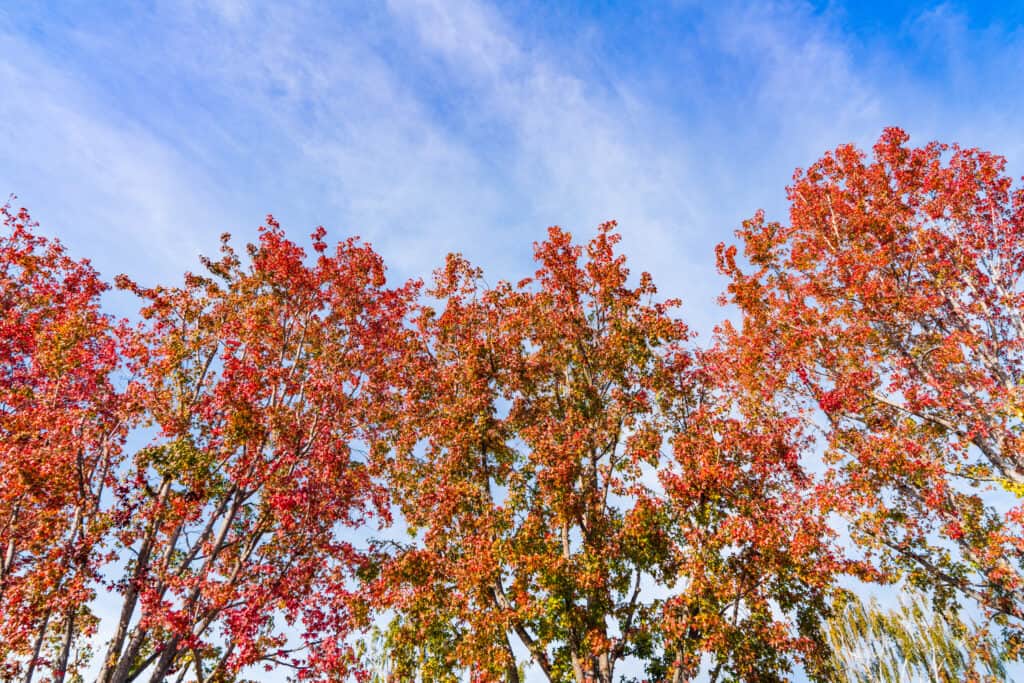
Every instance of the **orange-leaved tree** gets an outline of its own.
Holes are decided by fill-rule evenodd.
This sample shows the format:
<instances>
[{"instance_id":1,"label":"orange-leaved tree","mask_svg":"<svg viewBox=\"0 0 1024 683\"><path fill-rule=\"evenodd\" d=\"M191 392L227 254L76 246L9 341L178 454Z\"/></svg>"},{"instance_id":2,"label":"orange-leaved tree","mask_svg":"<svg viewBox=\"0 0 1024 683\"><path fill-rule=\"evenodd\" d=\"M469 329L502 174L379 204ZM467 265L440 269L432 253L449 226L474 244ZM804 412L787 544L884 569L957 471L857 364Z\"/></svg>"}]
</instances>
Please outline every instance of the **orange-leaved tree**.
<instances>
[{"instance_id":1,"label":"orange-leaved tree","mask_svg":"<svg viewBox=\"0 0 1024 683\"><path fill-rule=\"evenodd\" d=\"M973 598L1010 640L1009 656L1018 654L1024 627L1024 506L1024 457L1021 446L1024 356L1024 191L1014 188L1002 158L986 152L934 143L912 148L903 130L887 129L869 157L851 145L841 146L795 176L788 193L791 205L789 225L767 221L760 212L739 231L747 264L743 265L735 247L719 247L719 266L732 280L727 297L743 311L742 329L724 328L726 340L746 360L747 386L754 394L822 427L831 480L822 498L849 521L856 541L888 571L906 570L914 584L932 586L938 599Z\"/></svg>"},{"instance_id":2,"label":"orange-leaved tree","mask_svg":"<svg viewBox=\"0 0 1024 683\"><path fill-rule=\"evenodd\" d=\"M404 363L410 388L398 447L379 463L412 538L379 545L382 559L372 596L390 619L382 635L384 679L432 681L521 681L525 666L550 681L609 682L626 659L640 663L656 680L687 681L706 665L715 679L726 674L749 680L775 680L798 659L814 665L816 624L836 564L824 523L811 503L811 483L796 459L800 436L794 420L779 417L755 402L730 401L731 359L724 351L697 357L686 345L692 333L671 313L676 301L660 301L647 273L632 284L611 222L583 247L557 227L535 249L537 275L517 284L485 285L481 271L459 256L450 256L430 293L439 304L422 307L416 323L421 347Z\"/></svg>"}]
</instances>

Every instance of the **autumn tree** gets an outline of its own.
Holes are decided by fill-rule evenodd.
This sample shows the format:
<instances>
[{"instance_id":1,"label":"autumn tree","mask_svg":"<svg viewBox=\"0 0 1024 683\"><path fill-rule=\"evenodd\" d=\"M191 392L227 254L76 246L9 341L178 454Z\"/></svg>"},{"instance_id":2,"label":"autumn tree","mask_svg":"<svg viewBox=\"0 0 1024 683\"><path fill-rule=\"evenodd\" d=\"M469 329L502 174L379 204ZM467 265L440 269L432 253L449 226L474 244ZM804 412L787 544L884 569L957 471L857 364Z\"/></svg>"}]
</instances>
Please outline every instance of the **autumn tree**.
<instances>
[{"instance_id":1,"label":"autumn tree","mask_svg":"<svg viewBox=\"0 0 1024 683\"><path fill-rule=\"evenodd\" d=\"M450 256L430 292L437 305L422 307L415 323L421 346L405 363L411 381L402 439L379 465L411 537L378 545L382 560L372 598L390 619L382 635L386 679L425 681L521 681L526 665L552 681L609 681L626 658L644 663L654 680L689 681L705 664L715 680L729 675L747 680L778 680L797 658L810 662L816 649L817 619L836 563L828 546L828 530L809 504L810 481L797 462L798 424L755 406L728 402L729 359L725 353L698 358L687 347L691 332L671 313L676 301L658 301L649 275L632 284L611 223L583 248L557 227L534 249L539 268L532 279L487 287L480 271L460 256Z\"/></svg>"},{"instance_id":2,"label":"autumn tree","mask_svg":"<svg viewBox=\"0 0 1024 683\"><path fill-rule=\"evenodd\" d=\"M77 669L88 652L83 646L96 627L96 616L89 610L104 557L100 543L112 523L102 502L109 496L119 462L125 429L119 396L111 376L119 366L118 341L119 325L100 310L100 296L107 288L87 261L73 260L59 242L42 237L26 211L0 207L4 231L0 238L0 681L31 680L38 674L58 682Z\"/></svg>"},{"instance_id":3,"label":"autumn tree","mask_svg":"<svg viewBox=\"0 0 1024 683\"><path fill-rule=\"evenodd\" d=\"M731 280L728 297L743 313L742 327L724 327L724 338L745 358L746 390L821 428L831 482L822 497L850 523L853 537L890 577L904 570L913 584L931 587L939 600L973 599L1010 640L1009 656L1019 656L1024 616L1024 542L1020 497L1024 494L1021 397L1024 368L1024 192L1014 188L1001 156L937 143L912 148L904 131L887 129L869 157L851 145L840 146L804 171L798 170L788 191L791 208L788 225L767 221L760 212L739 230L745 264L734 247L719 247L719 267Z\"/></svg>"},{"instance_id":4,"label":"autumn tree","mask_svg":"<svg viewBox=\"0 0 1024 683\"><path fill-rule=\"evenodd\" d=\"M366 245L351 239L329 248L322 227L313 236L313 260L269 218L245 256L235 253L225 236L220 259L204 259L206 274L187 274L182 287L144 287L121 277L118 284L145 300L140 326L130 336L126 358L133 374L128 396L154 435L150 443L136 452L121 479L114 511L123 570L112 582L120 601L120 615L103 657L98 682L123 683L145 677L156 683L176 673L178 680L227 681L251 665L291 669L303 679L336 680L356 668L348 637L361 616L352 611L348 593L363 558L349 530L388 519L383 492L370 480L366 452L375 442L376 414L391 405L388 375L395 345L403 336L400 323L414 287L387 288L382 260Z\"/></svg>"}]
</instances>

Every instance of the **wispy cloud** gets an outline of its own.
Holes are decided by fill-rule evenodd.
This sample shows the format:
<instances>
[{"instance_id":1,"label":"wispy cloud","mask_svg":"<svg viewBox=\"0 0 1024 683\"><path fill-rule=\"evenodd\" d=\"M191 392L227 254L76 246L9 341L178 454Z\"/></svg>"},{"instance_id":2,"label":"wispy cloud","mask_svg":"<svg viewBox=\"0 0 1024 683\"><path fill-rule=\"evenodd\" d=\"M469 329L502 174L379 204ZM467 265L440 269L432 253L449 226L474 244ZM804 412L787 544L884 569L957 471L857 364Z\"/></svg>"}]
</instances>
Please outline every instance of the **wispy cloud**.
<instances>
[{"instance_id":1,"label":"wispy cloud","mask_svg":"<svg viewBox=\"0 0 1024 683\"><path fill-rule=\"evenodd\" d=\"M216 225L224 219L213 196L205 190L202 176L189 172L189 162L139 124L110 117L111 112L75 79L53 68L29 45L9 35L0 35L0 54L17 54L19 59L0 61L0 88L6 93L0 100L0 139L5 140L0 157L0 187L19 194L19 203L28 205L46 229L65 239L80 254L90 256L109 274L142 262L166 276L193 263L198 244L180 225Z\"/></svg>"},{"instance_id":2,"label":"wispy cloud","mask_svg":"<svg viewBox=\"0 0 1024 683\"><path fill-rule=\"evenodd\" d=\"M336 233L357 232L373 240L400 276L426 275L449 250L460 249L487 267L492 277L517 277L529 269L529 243L557 222L584 236L603 219L619 219L635 266L652 270L665 290L682 294L698 326L706 330L719 315L712 301L720 286L710 267L710 247L760 205L781 214L782 188L792 171L841 141L870 144L884 125L902 124L925 137L963 137L1014 154L1023 139L1013 125L1020 98L1006 89L1009 107L984 98L1022 44L1014 29L996 26L984 29L984 39L1004 42L981 64L975 55L980 31L949 5L905 18L898 28L900 44L914 45L913 59L879 38L845 31L841 7L820 11L800 2L731 3L715 8L685 3L640 16L635 22L676 21L681 37L652 29L645 59L622 64L603 55L624 53L622 31L580 11L571 48L553 43L543 29L512 22L508 13L480 0L392 0L386 5L334 7L307 2L272 6L238 0L193 1L127 10L115 18L101 10L63 12L58 7L0 21L0 83L4 88L0 184L18 193L48 224L110 271L122 269L164 277L194 264L195 251L211 249L224 228L249 235L264 213L272 210L297 232L323 222ZM973 104L959 104L948 88L972 88ZM936 79L934 73L976 75ZM574 49L586 58L564 59Z\"/></svg>"},{"instance_id":3,"label":"wispy cloud","mask_svg":"<svg viewBox=\"0 0 1024 683\"><path fill-rule=\"evenodd\" d=\"M504 204L493 228L477 226L477 235L490 230L507 251L540 236L543 226L559 223L584 236L603 220L618 219L625 234L626 247L641 265L658 271L676 289L687 291L707 280L699 274L708 259L689 254L681 245L703 228L698 217L700 186L696 159L687 142L657 107L632 97L628 87L616 88L614 81L595 81L560 64L552 52L520 35L493 9L475 2L390 1L391 11L423 47L420 59L440 64L465 91L462 126L481 139L481 131L491 132L492 140L482 139L478 153L490 163Z\"/></svg>"}]
</instances>

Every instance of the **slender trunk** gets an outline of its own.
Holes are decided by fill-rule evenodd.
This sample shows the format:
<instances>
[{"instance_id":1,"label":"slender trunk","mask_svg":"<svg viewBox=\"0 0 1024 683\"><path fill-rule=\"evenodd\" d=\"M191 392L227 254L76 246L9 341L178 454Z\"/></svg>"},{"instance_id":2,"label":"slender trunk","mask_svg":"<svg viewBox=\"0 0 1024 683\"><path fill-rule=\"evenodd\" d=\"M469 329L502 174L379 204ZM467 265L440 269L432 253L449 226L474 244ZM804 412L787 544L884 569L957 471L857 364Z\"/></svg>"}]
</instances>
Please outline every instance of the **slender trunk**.
<instances>
[{"instance_id":1,"label":"slender trunk","mask_svg":"<svg viewBox=\"0 0 1024 683\"><path fill-rule=\"evenodd\" d=\"M2 563L0 566L0 586L3 586L3 583L13 563L15 551L15 543L13 537L8 540Z\"/></svg>"},{"instance_id":2,"label":"slender trunk","mask_svg":"<svg viewBox=\"0 0 1024 683\"><path fill-rule=\"evenodd\" d=\"M203 671L203 667L202 658L199 652L193 647L191 651L192 655L192 659L196 673L197 683L205 683L205 677ZM187 666L183 668L187 670Z\"/></svg>"},{"instance_id":3,"label":"slender trunk","mask_svg":"<svg viewBox=\"0 0 1024 683\"><path fill-rule=\"evenodd\" d=\"M54 683L63 683L67 672L71 649L74 639L76 616L75 609L71 607L68 611L64 637L60 654L58 660L58 665L54 679Z\"/></svg>"},{"instance_id":4,"label":"slender trunk","mask_svg":"<svg viewBox=\"0 0 1024 683\"><path fill-rule=\"evenodd\" d=\"M123 657L124 644L129 632L129 628L138 600L138 581L141 577L148 561L149 551L148 538L140 551L139 558L133 578L126 591L116 631L110 643L100 672L97 678L97 683L111 683L114 672L119 666Z\"/></svg>"},{"instance_id":5,"label":"slender trunk","mask_svg":"<svg viewBox=\"0 0 1024 683\"><path fill-rule=\"evenodd\" d=\"M5 595L8 583L8 576L12 569L15 555L15 545L14 538L10 538L7 542L4 554L0 561L0 604L2 604L4 595Z\"/></svg>"},{"instance_id":6,"label":"slender trunk","mask_svg":"<svg viewBox=\"0 0 1024 683\"><path fill-rule=\"evenodd\" d=\"M571 661L574 677L577 683L586 683L585 673L582 662L579 656L574 637L570 634ZM562 523L560 527L560 532L562 544L562 553L563 559L567 561L571 560L571 549L569 527L567 523ZM571 614L572 605L567 599L565 604L567 616Z\"/></svg>"},{"instance_id":7,"label":"slender trunk","mask_svg":"<svg viewBox=\"0 0 1024 683\"><path fill-rule=\"evenodd\" d=\"M508 658L508 662L506 666L505 683L520 683L520 680L518 668L508 635L507 633L504 638L504 644L506 653Z\"/></svg>"},{"instance_id":8,"label":"slender trunk","mask_svg":"<svg viewBox=\"0 0 1024 683\"><path fill-rule=\"evenodd\" d=\"M65 572L70 573L73 568L83 572L83 565L87 565L87 559L84 560L74 552L75 547L83 538L84 514L81 501L75 510L71 528L71 534L64 554ZM54 683L63 683L66 676L71 649L74 642L76 623L76 606L71 606L67 611L64 636L58 660L58 665L54 673ZM81 453L78 458L81 460Z\"/></svg>"},{"instance_id":9,"label":"slender trunk","mask_svg":"<svg viewBox=\"0 0 1024 683\"><path fill-rule=\"evenodd\" d=\"M571 657L572 667L575 679L577 683L587 683L587 677L582 660L573 647L573 651Z\"/></svg>"},{"instance_id":10,"label":"slender trunk","mask_svg":"<svg viewBox=\"0 0 1024 683\"><path fill-rule=\"evenodd\" d=\"M236 517L245 497L243 491L236 491L226 517L213 543L213 547L199 571L199 575L205 575L223 550L231 525ZM181 638L178 634L164 643L159 659L150 680L155 683L164 679L174 664L178 656ZM259 535L257 535L245 552L239 559L234 571L227 582L228 587L234 585L244 563L248 559L255 548ZM201 587L195 586L185 600L185 606L191 611L201 595ZM201 634L213 619L213 614L209 614L198 626L196 635Z\"/></svg>"},{"instance_id":11,"label":"slender trunk","mask_svg":"<svg viewBox=\"0 0 1024 683\"><path fill-rule=\"evenodd\" d=\"M166 678L177 658L179 650L180 636L176 635L165 642L159 658L150 679L150 683L158 683Z\"/></svg>"},{"instance_id":12,"label":"slender trunk","mask_svg":"<svg viewBox=\"0 0 1024 683\"><path fill-rule=\"evenodd\" d=\"M20 503L16 502L8 520L1 531L4 535L10 534L6 543L3 557L0 561L0 599L2 599L7 587L7 580L9 575L12 571L16 552L15 540L16 536L16 524L19 519L20 513Z\"/></svg>"},{"instance_id":13,"label":"slender trunk","mask_svg":"<svg viewBox=\"0 0 1024 683\"><path fill-rule=\"evenodd\" d=\"M50 617L50 612L47 612L40 627L33 649L32 657L29 661L24 679L24 683L31 683L35 670L38 659L39 660L42 644L45 638L46 633Z\"/></svg>"},{"instance_id":14,"label":"slender trunk","mask_svg":"<svg viewBox=\"0 0 1024 683\"><path fill-rule=\"evenodd\" d=\"M199 571L200 576L207 573L222 551L231 527L246 497L243 491L237 489L231 497L231 505L213 542L213 546ZM151 683L163 681L173 667L180 653L181 635L175 635L163 643L159 658L150 679ZM244 563L250 557L258 542L259 534L257 534L245 552L239 559L234 571L228 580L226 585L233 586ZM201 588L197 586L191 590L184 603L186 607L191 611L201 594ZM201 634L213 619L213 614L209 614L198 626L195 635ZM207 530L212 529L212 521L207 526ZM201 546L197 541L194 551ZM110 683L120 683L115 680Z\"/></svg>"},{"instance_id":15,"label":"slender trunk","mask_svg":"<svg viewBox=\"0 0 1024 683\"><path fill-rule=\"evenodd\" d=\"M116 667L109 676L109 683L127 683L135 677L145 667L143 666L133 675L132 670L132 666L146 640L148 633L146 629L136 628L127 646L117 662Z\"/></svg>"},{"instance_id":16,"label":"slender trunk","mask_svg":"<svg viewBox=\"0 0 1024 683\"><path fill-rule=\"evenodd\" d=\"M207 678L207 680L215 683L219 681L227 680L227 662L233 653L235 646L235 641L231 640L224 649L224 651Z\"/></svg>"},{"instance_id":17,"label":"slender trunk","mask_svg":"<svg viewBox=\"0 0 1024 683\"><path fill-rule=\"evenodd\" d=\"M512 629L529 652L534 662L539 666L546 677L551 681L552 671L552 666L542 645L533 638L522 623L512 619L511 625ZM503 610L511 610L511 605L503 590L500 579L495 582L492 593L499 608Z\"/></svg>"},{"instance_id":18,"label":"slender trunk","mask_svg":"<svg viewBox=\"0 0 1024 683\"><path fill-rule=\"evenodd\" d=\"M611 659L609 653L606 651L598 656L597 661L600 683L611 683L612 681L614 663Z\"/></svg>"},{"instance_id":19,"label":"slender trunk","mask_svg":"<svg viewBox=\"0 0 1024 683\"><path fill-rule=\"evenodd\" d=\"M150 557L156 533L156 521L154 520L140 548L133 577L127 588L119 619L117 628L108 648L101 671L96 679L97 683L112 683L116 680L122 683L133 658L134 654L122 652L139 597L139 585L142 578L148 570ZM157 514L163 508L170 493L172 482L168 479L164 479L157 497ZM146 632L137 630L132 637L132 643ZM134 648L136 654L141 645L140 641ZM124 669L119 679L117 672Z\"/></svg>"}]
</instances>

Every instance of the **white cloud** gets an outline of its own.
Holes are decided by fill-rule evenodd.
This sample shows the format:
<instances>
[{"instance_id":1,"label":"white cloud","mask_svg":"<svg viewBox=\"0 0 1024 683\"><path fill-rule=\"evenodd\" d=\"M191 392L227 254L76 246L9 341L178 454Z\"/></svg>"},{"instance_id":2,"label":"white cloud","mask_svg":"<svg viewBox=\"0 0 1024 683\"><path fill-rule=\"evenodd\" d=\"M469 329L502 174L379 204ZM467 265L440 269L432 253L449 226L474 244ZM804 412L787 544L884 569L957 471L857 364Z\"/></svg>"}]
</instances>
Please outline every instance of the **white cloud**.
<instances>
[{"instance_id":1,"label":"white cloud","mask_svg":"<svg viewBox=\"0 0 1024 683\"><path fill-rule=\"evenodd\" d=\"M521 49L510 36L510 32L493 9L483 4L469 0L456 0L449 2L438 0L388 0L387 4L392 13L410 22L424 45L445 57L460 71L491 80L503 79L524 57Z\"/></svg>"},{"instance_id":2,"label":"white cloud","mask_svg":"<svg viewBox=\"0 0 1024 683\"><path fill-rule=\"evenodd\" d=\"M6 94L0 101L0 138L7 140L0 152L0 189L18 194L18 204L28 206L45 230L64 238L79 255L91 257L107 277L142 264L147 271L167 277L193 264L200 240L179 228L184 224L216 225L223 217L212 196L202 190L204 178L192 176L188 162L142 127L130 122L111 119L101 104L76 81L41 60L32 47L11 36L0 34L0 54L18 54L18 60L0 61L0 87Z\"/></svg>"},{"instance_id":3,"label":"white cloud","mask_svg":"<svg viewBox=\"0 0 1024 683\"><path fill-rule=\"evenodd\" d=\"M495 154L503 190L512 233L499 238L512 249L543 236L543 226L558 223L585 239L601 221L618 219L625 236L625 247L635 264L653 270L666 288L684 292L685 297L705 283L711 253L688 253L684 245L702 228L698 209L700 188L694 155L679 132L671 129L662 113L630 95L630 88L586 81L587 74L572 73L538 45L531 45L491 9L476 2L427 2L394 0L388 4L394 14L410 28L425 49L424 60L440 59L453 78L466 84L473 104L469 116L474 126L498 131L504 142L484 147L480 154Z\"/></svg>"}]
</instances>

